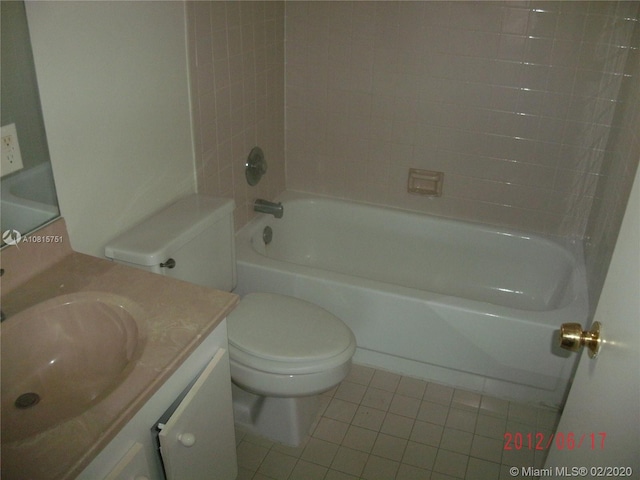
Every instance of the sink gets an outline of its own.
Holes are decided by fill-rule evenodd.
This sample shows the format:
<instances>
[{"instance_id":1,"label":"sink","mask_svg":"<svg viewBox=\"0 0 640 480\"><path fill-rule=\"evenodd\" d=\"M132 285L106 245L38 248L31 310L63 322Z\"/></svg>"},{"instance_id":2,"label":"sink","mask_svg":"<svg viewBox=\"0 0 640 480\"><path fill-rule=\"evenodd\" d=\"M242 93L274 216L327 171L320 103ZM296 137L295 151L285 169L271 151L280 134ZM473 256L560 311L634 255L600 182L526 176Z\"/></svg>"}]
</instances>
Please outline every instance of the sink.
<instances>
[{"instance_id":1,"label":"sink","mask_svg":"<svg viewBox=\"0 0 640 480\"><path fill-rule=\"evenodd\" d=\"M144 314L137 305L124 297L101 292L82 292L52 298L9 317L1 326L1 431L3 443L25 439L84 413L116 389L130 373L143 351L145 342Z\"/></svg>"}]
</instances>

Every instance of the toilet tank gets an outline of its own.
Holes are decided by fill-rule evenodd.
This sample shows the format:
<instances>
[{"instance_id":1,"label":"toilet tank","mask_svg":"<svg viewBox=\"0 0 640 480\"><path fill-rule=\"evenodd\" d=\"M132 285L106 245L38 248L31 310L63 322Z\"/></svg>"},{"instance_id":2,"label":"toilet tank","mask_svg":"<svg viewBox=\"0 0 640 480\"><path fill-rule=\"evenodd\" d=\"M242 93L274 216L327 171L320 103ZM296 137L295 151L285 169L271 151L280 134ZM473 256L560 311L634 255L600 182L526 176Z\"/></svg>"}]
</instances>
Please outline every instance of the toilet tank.
<instances>
[{"instance_id":1,"label":"toilet tank","mask_svg":"<svg viewBox=\"0 0 640 480\"><path fill-rule=\"evenodd\" d=\"M137 225L112 240L105 248L105 256L121 263L197 284L230 292L236 285L236 276L233 216L234 200L195 194L184 198L152 215Z\"/></svg>"}]
</instances>

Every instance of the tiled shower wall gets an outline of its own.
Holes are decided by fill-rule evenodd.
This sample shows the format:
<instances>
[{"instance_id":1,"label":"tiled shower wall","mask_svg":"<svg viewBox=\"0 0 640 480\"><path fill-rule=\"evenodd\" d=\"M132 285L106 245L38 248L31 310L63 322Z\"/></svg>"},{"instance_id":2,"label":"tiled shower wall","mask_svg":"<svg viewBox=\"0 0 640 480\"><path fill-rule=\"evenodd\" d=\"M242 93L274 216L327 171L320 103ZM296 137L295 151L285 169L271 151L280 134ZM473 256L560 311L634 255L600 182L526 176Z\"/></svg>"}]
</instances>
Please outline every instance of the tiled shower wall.
<instances>
[{"instance_id":1,"label":"tiled shower wall","mask_svg":"<svg viewBox=\"0 0 640 480\"><path fill-rule=\"evenodd\" d=\"M516 227L531 231L582 238L599 180L606 168L609 133L620 99L619 92L637 18L638 2L286 2L286 124L287 188L406 208L445 216ZM407 194L407 176L409 167L445 172L443 197L428 198ZM616 200L607 200L606 209Z\"/></svg>"},{"instance_id":2,"label":"tiled shower wall","mask_svg":"<svg viewBox=\"0 0 640 480\"><path fill-rule=\"evenodd\" d=\"M196 172L199 192L232 197L236 200L236 229L253 216L250 205L256 197L271 199L285 189L308 191L534 231L585 239L591 292L600 291L640 153L640 31L637 2L198 2L187 2L192 101L196 152ZM406 193L407 172L411 167L445 171L443 197L425 198ZM249 188L244 179L243 165L251 147L257 144L264 148L270 170L258 186ZM286 111L286 186L285 181L285 107Z\"/></svg>"},{"instance_id":3,"label":"tiled shower wall","mask_svg":"<svg viewBox=\"0 0 640 480\"><path fill-rule=\"evenodd\" d=\"M236 201L235 218L236 228L240 228L254 214L250 207L256 197L271 199L285 189L284 121L284 3L275 1L261 2L241 2L195 1L186 3L188 27L195 155L198 192L232 198ZM248 187L244 176L244 166L250 150L258 144L263 150L268 164L267 174L256 187Z\"/></svg>"},{"instance_id":4,"label":"tiled shower wall","mask_svg":"<svg viewBox=\"0 0 640 480\"><path fill-rule=\"evenodd\" d=\"M624 78L620 90L620 101L614 117L604 162L587 228L585 242L585 254L589 281L590 299L593 306L596 304L614 248L618 233L640 157L640 47L640 25L635 30L632 44L636 47L629 51Z\"/></svg>"}]
</instances>

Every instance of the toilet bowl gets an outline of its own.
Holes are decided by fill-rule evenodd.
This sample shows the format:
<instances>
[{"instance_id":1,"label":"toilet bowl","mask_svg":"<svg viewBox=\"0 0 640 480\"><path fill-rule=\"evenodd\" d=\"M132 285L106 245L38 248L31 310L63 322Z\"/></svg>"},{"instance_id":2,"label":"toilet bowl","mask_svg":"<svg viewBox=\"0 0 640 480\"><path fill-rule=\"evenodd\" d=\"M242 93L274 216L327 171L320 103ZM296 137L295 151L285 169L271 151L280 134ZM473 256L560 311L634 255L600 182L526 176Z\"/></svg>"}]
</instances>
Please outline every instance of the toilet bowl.
<instances>
[{"instance_id":1,"label":"toilet bowl","mask_svg":"<svg viewBox=\"0 0 640 480\"><path fill-rule=\"evenodd\" d=\"M236 421L251 431L285 444L296 445L303 439L315 419L318 402L317 395L338 385L348 374L356 345L353 333L341 320L316 305L292 297L262 293L253 293L245 296L227 319L232 381L238 386L234 390L234 410L236 414Z\"/></svg>"},{"instance_id":2,"label":"toilet bowl","mask_svg":"<svg viewBox=\"0 0 640 480\"><path fill-rule=\"evenodd\" d=\"M335 387L348 373L356 346L353 333L342 321L325 310L308 302L280 295L256 293L246 295L227 319L231 370L235 420L251 431L286 444L295 445L301 441L314 420L318 403L317 394ZM105 248L105 256L121 263L209 287L232 291L236 282L233 212L234 200L197 195L188 196L158 212L111 241Z\"/></svg>"},{"instance_id":3,"label":"toilet bowl","mask_svg":"<svg viewBox=\"0 0 640 480\"><path fill-rule=\"evenodd\" d=\"M227 318L232 377L237 384L248 390L258 394L277 396L304 396L316 394L331 389L343 380L349 370L351 359L355 350L355 340L352 332L341 320L316 305L288 296L263 293L253 293L245 296L237 307Z\"/></svg>"}]
</instances>

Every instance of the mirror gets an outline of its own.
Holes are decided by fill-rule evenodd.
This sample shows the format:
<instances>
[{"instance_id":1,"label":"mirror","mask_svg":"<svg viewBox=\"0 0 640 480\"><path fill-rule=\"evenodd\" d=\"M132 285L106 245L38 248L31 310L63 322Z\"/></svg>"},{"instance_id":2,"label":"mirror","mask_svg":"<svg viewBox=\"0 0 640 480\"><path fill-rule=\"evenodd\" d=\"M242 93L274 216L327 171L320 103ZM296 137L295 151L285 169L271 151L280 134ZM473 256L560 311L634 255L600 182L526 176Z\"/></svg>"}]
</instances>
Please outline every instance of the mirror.
<instances>
[{"instance_id":1,"label":"mirror","mask_svg":"<svg viewBox=\"0 0 640 480\"><path fill-rule=\"evenodd\" d=\"M1 1L0 5L1 35L1 53L0 120L3 142L0 194L2 245L15 243L17 237L28 233L59 216L59 211L41 108L24 2L15 1L9 2Z\"/></svg>"}]
</instances>

